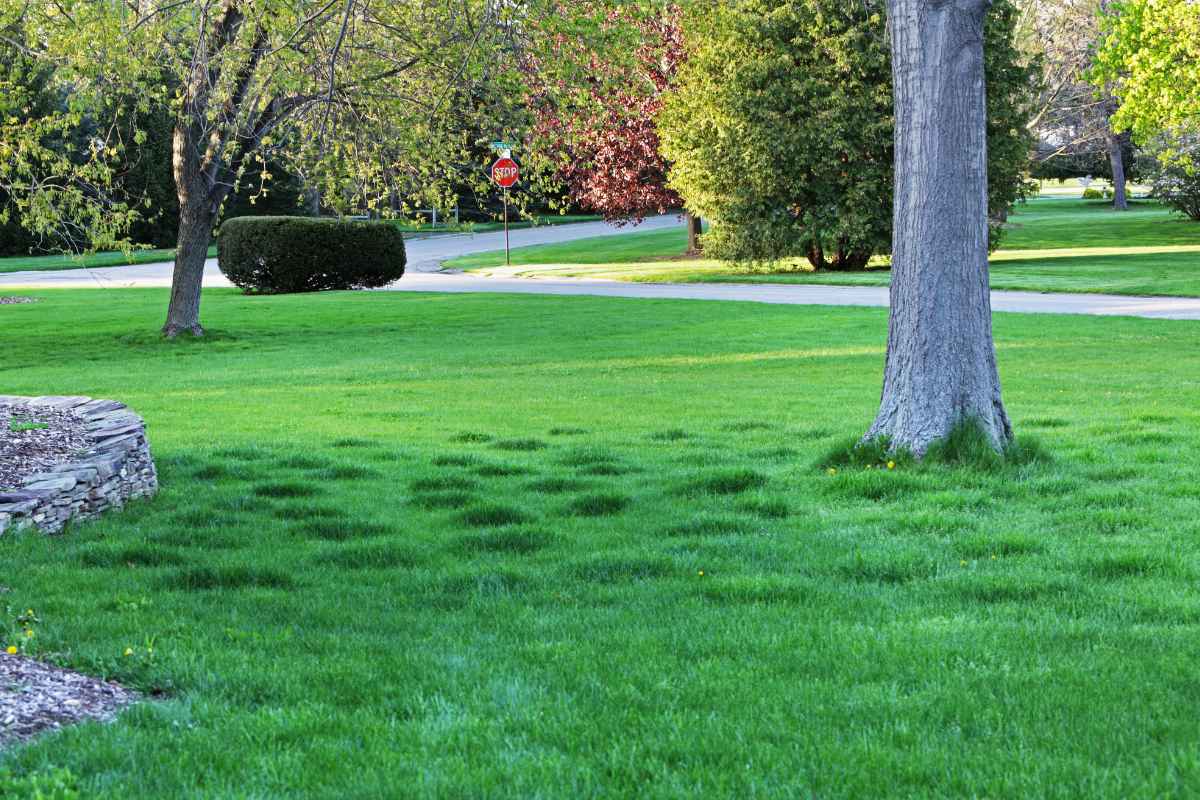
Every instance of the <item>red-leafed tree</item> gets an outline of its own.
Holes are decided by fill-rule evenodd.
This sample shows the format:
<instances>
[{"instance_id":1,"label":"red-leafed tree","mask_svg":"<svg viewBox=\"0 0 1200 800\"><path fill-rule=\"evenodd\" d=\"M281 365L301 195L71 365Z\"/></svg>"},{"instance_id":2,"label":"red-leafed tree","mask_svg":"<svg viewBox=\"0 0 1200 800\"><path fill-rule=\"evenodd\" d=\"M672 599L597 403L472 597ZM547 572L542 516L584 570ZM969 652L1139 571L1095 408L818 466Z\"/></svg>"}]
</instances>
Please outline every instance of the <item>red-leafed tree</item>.
<instances>
[{"instance_id":1,"label":"red-leafed tree","mask_svg":"<svg viewBox=\"0 0 1200 800\"><path fill-rule=\"evenodd\" d=\"M599 36L573 36L563 31L554 37L548 53L530 62L529 74L533 88L529 97L536 146L574 203L618 223L639 223L647 216L685 206L681 197L667 185L669 165L661 154L655 120L684 53L680 9L674 3L650 12L631 3L599 11ZM698 250L699 221L687 213L690 252Z\"/></svg>"}]
</instances>

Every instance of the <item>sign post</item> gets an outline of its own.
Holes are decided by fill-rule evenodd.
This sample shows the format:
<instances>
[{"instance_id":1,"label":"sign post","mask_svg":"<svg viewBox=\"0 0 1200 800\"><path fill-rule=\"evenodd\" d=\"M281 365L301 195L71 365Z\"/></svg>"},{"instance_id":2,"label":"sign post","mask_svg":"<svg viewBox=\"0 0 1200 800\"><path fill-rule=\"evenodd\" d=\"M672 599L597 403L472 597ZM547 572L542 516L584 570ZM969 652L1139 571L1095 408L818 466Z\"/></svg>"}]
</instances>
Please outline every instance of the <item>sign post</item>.
<instances>
[{"instance_id":1,"label":"sign post","mask_svg":"<svg viewBox=\"0 0 1200 800\"><path fill-rule=\"evenodd\" d=\"M499 158L491 167L490 173L492 180L503 189L503 196L506 267L511 265L509 237L508 208L508 190L519 181L519 165L507 154Z\"/></svg>"}]
</instances>

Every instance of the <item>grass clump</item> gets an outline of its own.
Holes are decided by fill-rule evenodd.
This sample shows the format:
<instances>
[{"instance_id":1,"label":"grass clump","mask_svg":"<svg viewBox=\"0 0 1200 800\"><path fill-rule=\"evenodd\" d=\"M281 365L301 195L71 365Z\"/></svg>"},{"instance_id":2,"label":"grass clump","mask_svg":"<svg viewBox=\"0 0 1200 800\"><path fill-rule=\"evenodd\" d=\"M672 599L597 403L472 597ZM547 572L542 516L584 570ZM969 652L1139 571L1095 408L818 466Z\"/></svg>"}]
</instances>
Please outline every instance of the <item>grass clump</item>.
<instances>
[{"instance_id":1,"label":"grass clump","mask_svg":"<svg viewBox=\"0 0 1200 800\"><path fill-rule=\"evenodd\" d=\"M455 443L472 444L479 444L491 442L495 438L491 435L486 433L470 432L462 432L451 437L451 441Z\"/></svg>"},{"instance_id":2,"label":"grass clump","mask_svg":"<svg viewBox=\"0 0 1200 800\"><path fill-rule=\"evenodd\" d=\"M410 568L420 564L422 560L413 548L405 544L386 540L376 540L346 545L338 545L328 546L313 558L318 565L330 564L349 570Z\"/></svg>"},{"instance_id":3,"label":"grass clump","mask_svg":"<svg viewBox=\"0 0 1200 800\"><path fill-rule=\"evenodd\" d=\"M566 510L569 515L588 517L594 517L609 516L621 513L631 504L632 499L624 495L612 493L592 493L576 497L568 503Z\"/></svg>"},{"instance_id":4,"label":"grass clump","mask_svg":"<svg viewBox=\"0 0 1200 800\"><path fill-rule=\"evenodd\" d=\"M189 591L207 591L220 590L235 591L245 589L294 589L297 585L293 577L285 571L277 569L236 565L228 565L219 567L199 566L173 571L162 580L163 588Z\"/></svg>"},{"instance_id":5,"label":"grass clump","mask_svg":"<svg viewBox=\"0 0 1200 800\"><path fill-rule=\"evenodd\" d=\"M311 497L322 493L322 489L315 485L307 483L291 482L276 482L257 485L252 491L258 497L274 499L283 499Z\"/></svg>"},{"instance_id":6,"label":"grass clump","mask_svg":"<svg viewBox=\"0 0 1200 800\"><path fill-rule=\"evenodd\" d=\"M721 470L698 476L687 482L681 489L682 493L692 495L702 494L729 495L739 494L766 486L769 481L767 476L755 470L746 468Z\"/></svg>"},{"instance_id":7,"label":"grass clump","mask_svg":"<svg viewBox=\"0 0 1200 800\"><path fill-rule=\"evenodd\" d=\"M543 494L562 494L581 490L588 487L588 483L577 479L560 477L548 477L531 481L523 486L526 491Z\"/></svg>"},{"instance_id":8,"label":"grass clump","mask_svg":"<svg viewBox=\"0 0 1200 800\"><path fill-rule=\"evenodd\" d=\"M314 457L309 455L294 455L280 459L277 463L282 467L290 469L311 470L319 470L328 468L333 466L333 462L327 459Z\"/></svg>"},{"instance_id":9,"label":"grass clump","mask_svg":"<svg viewBox=\"0 0 1200 800\"><path fill-rule=\"evenodd\" d=\"M509 527L468 535L459 539L456 546L458 550L471 554L490 553L507 553L521 555L526 555L539 551L552 545L556 538L553 534L538 528L522 527Z\"/></svg>"},{"instance_id":10,"label":"grass clump","mask_svg":"<svg viewBox=\"0 0 1200 800\"><path fill-rule=\"evenodd\" d=\"M1159 576L1176 577L1185 574L1184 570L1176 563L1159 554L1136 551L1119 551L1105 554L1088 560L1082 567L1083 574L1102 580L1116 580Z\"/></svg>"},{"instance_id":11,"label":"grass clump","mask_svg":"<svg viewBox=\"0 0 1200 800\"><path fill-rule=\"evenodd\" d=\"M551 428L548 432L549 435L558 437L565 436L575 436L587 434L587 430L583 428L572 426L558 426Z\"/></svg>"},{"instance_id":12,"label":"grass clump","mask_svg":"<svg viewBox=\"0 0 1200 800\"><path fill-rule=\"evenodd\" d=\"M501 440L492 443L492 447L501 450L521 452L530 452L544 449L548 447L546 443L538 439L530 438L518 438Z\"/></svg>"},{"instance_id":13,"label":"grass clump","mask_svg":"<svg viewBox=\"0 0 1200 800\"><path fill-rule=\"evenodd\" d=\"M272 509L272 514L277 518L283 520L337 519L348 516L343 510L331 506L308 503L292 505L281 505Z\"/></svg>"},{"instance_id":14,"label":"grass clump","mask_svg":"<svg viewBox=\"0 0 1200 800\"><path fill-rule=\"evenodd\" d=\"M382 473L370 468L357 465L339 465L320 470L314 474L317 477L324 480L345 481L377 479L382 477Z\"/></svg>"},{"instance_id":15,"label":"grass clump","mask_svg":"<svg viewBox=\"0 0 1200 800\"><path fill-rule=\"evenodd\" d=\"M510 506L494 503L480 503L463 511L458 518L461 524L472 527L494 527L532 522L532 517L523 510Z\"/></svg>"},{"instance_id":16,"label":"grass clump","mask_svg":"<svg viewBox=\"0 0 1200 800\"><path fill-rule=\"evenodd\" d=\"M474 466L481 463L481 459L477 456L470 454L443 454L433 458L432 462L435 466L448 467L459 467L464 468Z\"/></svg>"},{"instance_id":17,"label":"grass clump","mask_svg":"<svg viewBox=\"0 0 1200 800\"><path fill-rule=\"evenodd\" d=\"M313 519L303 526L303 531L308 537L329 541L343 541L383 536L394 533L390 527L379 523L361 521L345 518Z\"/></svg>"},{"instance_id":18,"label":"grass clump","mask_svg":"<svg viewBox=\"0 0 1200 800\"><path fill-rule=\"evenodd\" d=\"M409 483L409 488L414 492L432 492L456 490L476 490L479 485L477 481L462 475L437 475L429 477L416 479Z\"/></svg>"},{"instance_id":19,"label":"grass clump","mask_svg":"<svg viewBox=\"0 0 1200 800\"><path fill-rule=\"evenodd\" d=\"M348 449L367 448L374 447L377 443L370 440L352 437L345 437L334 440L330 445L335 448Z\"/></svg>"}]
</instances>

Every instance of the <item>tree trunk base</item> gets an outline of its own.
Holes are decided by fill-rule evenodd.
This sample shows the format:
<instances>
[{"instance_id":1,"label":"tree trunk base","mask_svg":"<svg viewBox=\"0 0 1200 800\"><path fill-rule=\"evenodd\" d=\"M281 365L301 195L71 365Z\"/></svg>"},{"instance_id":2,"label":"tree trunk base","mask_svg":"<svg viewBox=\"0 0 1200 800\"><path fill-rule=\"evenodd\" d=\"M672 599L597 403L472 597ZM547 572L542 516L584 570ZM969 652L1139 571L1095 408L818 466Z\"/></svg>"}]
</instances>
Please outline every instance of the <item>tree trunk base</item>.
<instances>
[{"instance_id":1,"label":"tree trunk base","mask_svg":"<svg viewBox=\"0 0 1200 800\"><path fill-rule=\"evenodd\" d=\"M953 438L960 428L971 427L976 428L993 450L1003 455L1013 443L1014 437L1011 423L998 396L987 414L945 415L938 419L925 412L912 415L910 409L898 408L881 408L879 415L861 443L887 439L889 450L908 452L918 459L922 459L933 444Z\"/></svg>"},{"instance_id":2,"label":"tree trunk base","mask_svg":"<svg viewBox=\"0 0 1200 800\"><path fill-rule=\"evenodd\" d=\"M198 338L204 336L205 332L202 326L198 324L190 325L179 325L167 323L162 329L162 334L164 338L171 339L177 338L180 334L189 333Z\"/></svg>"}]
</instances>

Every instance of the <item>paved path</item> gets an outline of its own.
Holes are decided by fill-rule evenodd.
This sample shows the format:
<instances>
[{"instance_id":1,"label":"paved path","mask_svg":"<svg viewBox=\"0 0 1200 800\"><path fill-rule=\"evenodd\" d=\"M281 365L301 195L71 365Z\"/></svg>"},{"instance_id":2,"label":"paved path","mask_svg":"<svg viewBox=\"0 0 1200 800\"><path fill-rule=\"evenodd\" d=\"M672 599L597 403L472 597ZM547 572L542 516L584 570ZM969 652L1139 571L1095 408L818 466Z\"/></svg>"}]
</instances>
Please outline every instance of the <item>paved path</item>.
<instances>
[{"instance_id":1,"label":"paved path","mask_svg":"<svg viewBox=\"0 0 1200 800\"><path fill-rule=\"evenodd\" d=\"M537 279L482 276L433 272L441 261L457 256L503 248L503 232L413 239L409 244L410 272L388 290L415 292L487 292L562 295L586 295L643 298L713 300L732 300L797 305L888 306L887 287L865 287L764 284L654 284L585 279ZM1132 297L1108 295L992 291L992 304L995 312L1052 313L1200 320L1200 298ZM0 274L0 288L101 287L170 286L171 264L151 264L100 269ZM585 223L512 231L513 246L567 241L588 236L609 235L628 231L602 223ZM204 286L230 286L210 259L206 267ZM679 225L674 216L647 220L641 229L655 229Z\"/></svg>"},{"instance_id":2,"label":"paved path","mask_svg":"<svg viewBox=\"0 0 1200 800\"><path fill-rule=\"evenodd\" d=\"M106 268L0 274L0 287L48 288L53 287L161 287L170 285L172 265L167 262ZM406 243L408 259L407 274L436 272L444 261L463 255L500 250L504 247L504 231L486 233L424 236L409 239ZM681 227L681 220L673 214L648 219L635 228L599 222L544 226L510 231L512 247L567 242L582 238L613 235L637 231ZM204 286L230 286L217 269L215 258L206 262Z\"/></svg>"}]
</instances>

